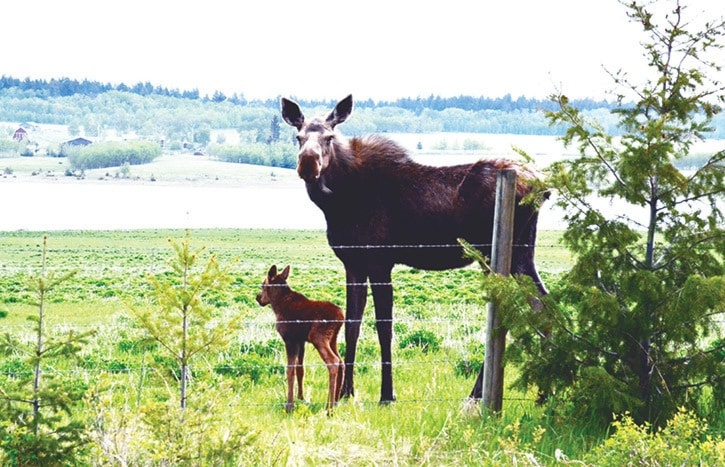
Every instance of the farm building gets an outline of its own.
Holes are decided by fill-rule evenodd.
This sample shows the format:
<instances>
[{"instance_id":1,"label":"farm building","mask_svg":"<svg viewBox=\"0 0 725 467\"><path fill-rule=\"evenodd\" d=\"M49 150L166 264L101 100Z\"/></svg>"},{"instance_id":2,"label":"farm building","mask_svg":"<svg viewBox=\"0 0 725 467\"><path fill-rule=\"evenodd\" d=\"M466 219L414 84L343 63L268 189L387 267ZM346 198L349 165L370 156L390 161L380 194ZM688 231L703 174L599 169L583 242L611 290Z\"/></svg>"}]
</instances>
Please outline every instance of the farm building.
<instances>
[{"instance_id":1,"label":"farm building","mask_svg":"<svg viewBox=\"0 0 725 467\"><path fill-rule=\"evenodd\" d=\"M63 145L68 146L86 146L92 144L92 141L89 140L82 137L79 137L65 142Z\"/></svg>"},{"instance_id":2,"label":"farm building","mask_svg":"<svg viewBox=\"0 0 725 467\"><path fill-rule=\"evenodd\" d=\"M16 141L20 142L25 141L29 141L29 137L27 132L24 128L20 127L14 132L13 136L13 140Z\"/></svg>"}]
</instances>

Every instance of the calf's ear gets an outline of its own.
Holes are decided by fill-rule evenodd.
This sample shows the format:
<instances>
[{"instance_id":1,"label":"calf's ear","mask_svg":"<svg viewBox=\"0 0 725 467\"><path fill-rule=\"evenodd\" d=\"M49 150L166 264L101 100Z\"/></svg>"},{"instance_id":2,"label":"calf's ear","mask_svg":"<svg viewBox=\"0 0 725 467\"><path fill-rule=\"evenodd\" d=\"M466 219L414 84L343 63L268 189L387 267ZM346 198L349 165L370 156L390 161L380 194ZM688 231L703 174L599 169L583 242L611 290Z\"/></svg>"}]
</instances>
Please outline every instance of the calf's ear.
<instances>
[{"instance_id":1,"label":"calf's ear","mask_svg":"<svg viewBox=\"0 0 725 467\"><path fill-rule=\"evenodd\" d=\"M288 264L280 274L280 277L284 280L286 281L289 275L290 271L290 267Z\"/></svg>"},{"instance_id":2,"label":"calf's ear","mask_svg":"<svg viewBox=\"0 0 725 467\"><path fill-rule=\"evenodd\" d=\"M269 270L268 273L268 278L274 278L277 274L277 269L276 265L272 265Z\"/></svg>"}]
</instances>

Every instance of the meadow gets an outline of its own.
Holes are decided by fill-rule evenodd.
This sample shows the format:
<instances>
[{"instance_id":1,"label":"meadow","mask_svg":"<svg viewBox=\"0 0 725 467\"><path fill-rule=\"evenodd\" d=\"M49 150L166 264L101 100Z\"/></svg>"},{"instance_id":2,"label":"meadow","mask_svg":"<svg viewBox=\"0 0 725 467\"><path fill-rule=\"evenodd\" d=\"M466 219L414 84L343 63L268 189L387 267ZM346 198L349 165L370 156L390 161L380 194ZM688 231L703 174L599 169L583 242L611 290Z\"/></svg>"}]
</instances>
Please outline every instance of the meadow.
<instances>
[{"instance_id":1,"label":"meadow","mask_svg":"<svg viewBox=\"0 0 725 467\"><path fill-rule=\"evenodd\" d=\"M44 274L77 273L50 291L42 308L47 334L92 333L74 356L43 361L42 380L70 385L86 395L78 405L71 406L63 417L81 423L88 438L67 465L563 465L622 465L636 453L636 459L681 459L680 466L699 458L699 465L715 465L725 457L725 442L689 413L680 413L666 430L654 434L624 418L615 421L616 432L585 419L571 419L554 404L536 405L536 389L524 391L510 387L517 377L517 368L509 363L505 372L506 386L502 413L492 415L467 399L482 362L486 309L481 297L481 273L479 265L448 271L423 271L401 266L392 271L395 294L393 363L397 402L379 406L380 364L372 301L369 297L356 359L356 397L343 400L331 417L326 415L327 372L318 355L308 347L305 380L306 398L290 413L285 413L284 347L274 328L274 313L253 300L270 265L292 265L291 287L311 297L344 304L344 271L326 244L324 232L311 230L231 229L182 230L149 229L117 231L57 231L47 234L46 269L41 272L44 232L14 231L0 234L0 334L25 342L32 341L38 310L29 280ZM210 326L233 317L222 349L192 359L186 409L178 409L179 366L176 360L140 326L137 310L157 311L149 278L175 279L173 243L187 238L203 263L214 255L232 279L228 286L204 297L215 311ZM561 231L541 231L537 244L537 262L545 282L552 286L571 265L571 256L559 243ZM27 356L6 346L0 354L0 387L32 376Z\"/></svg>"},{"instance_id":2,"label":"meadow","mask_svg":"<svg viewBox=\"0 0 725 467\"><path fill-rule=\"evenodd\" d=\"M292 265L291 287L311 297L344 304L344 271L326 244L322 231L212 229L202 230L57 231L48 235L47 272L78 272L52 292L45 306L46 325L50 333L94 331L96 336L81 348L78 358L56 361L43 371L79 382L92 395L74 415L85 419L93 439L85 461L98 465L120 463L155 465L171 448L201 442L212 445L215 435L223 438L244 432L242 447L232 457L238 464L291 465L330 463L349 465L495 465L511 463L517 458L549 464L562 452L573 458L581 456L606 435L583 424L558 424L534 404L535 395L507 389L502 416L493 418L475 406L466 408L466 401L483 358L482 333L485 328L485 307L480 298L480 267L474 266L452 271L433 272L397 267L393 277L396 295L394 361L397 402L388 406L378 406L380 362L371 301L365 316L356 371L356 397L343 402L329 419L325 414L326 370L313 350L307 352L306 401L289 414L285 414L284 351L281 339L275 334L272 310L258 306L254 298L270 264ZM174 256L168 240L183 238L187 233L194 248L205 247L201 255L215 254L233 277L227 296L211 297L220 315L237 314L242 323L224 350L193 362L188 411L200 410L196 426L188 421L163 435L149 433L144 421L155 404L172 400L179 369L159 345L150 342L129 308L152 307L148 277L172 274L168 262ZM0 237L0 310L8 314L0 322L3 332L31 339L29 318L38 314L25 285L27 277L41 273L42 232L4 232ZM567 251L557 245L560 232L541 232L538 262L546 280L570 265ZM18 355L7 353L0 357L0 378L12 378L25 371ZM507 368L507 382L516 378L516 368Z\"/></svg>"},{"instance_id":3,"label":"meadow","mask_svg":"<svg viewBox=\"0 0 725 467\"><path fill-rule=\"evenodd\" d=\"M313 348L307 350L306 400L290 414L285 413L284 346L275 331L272 310L259 307L254 298L270 264L291 265L290 286L306 295L344 305L345 279L342 264L334 257L321 230L284 228L138 228L148 221L153 226L171 212L183 212L178 225L189 225L189 212L211 213L216 219L234 203L235 220L247 225L254 220L269 223L272 217L243 211L282 194L275 209L297 225L315 219L303 207L308 206L318 216L293 170L224 163L193 155L167 155L152 163L131 167L129 178L120 177L114 169L88 169L83 180L65 176L67 160L46 157L6 158L2 186L17 199L19 186L30 186L29 196L13 203L22 225L49 225L29 230L4 229L0 234L0 317L0 334L30 342L38 309L27 280L41 273L43 235L47 235L46 272L76 274L53 289L44 306L46 330L52 334L93 332L76 357L48 361L43 373L83 390L87 396L68 416L86 425L89 439L75 465L556 465L569 462L596 465L620 465L632 446L648 436L632 428L617 430L629 437L618 451L609 447L612 431L586 420L568 418L552 404L537 406L535 390L526 392L506 386L503 412L495 417L466 400L482 362L486 309L481 297L480 268L476 265L453 271L424 271L398 266L393 273L395 293L393 364L397 402L379 406L380 364L372 301L370 296L356 359L356 398L345 401L327 418L324 405L327 388L326 370ZM191 361L188 408L178 413L179 365L158 342L151 341L132 310L156 310L149 278L172 278L170 239L182 239L187 233L194 248L204 247L203 259L216 255L233 279L223 292L206 297L220 319L236 318L224 348ZM545 282L551 287L572 264L570 253L558 243L564 226L551 212L541 218L536 260ZM30 371L20 352L6 350L0 353L0 387L28 376ZM485 148L455 155L463 159L501 152L510 141L488 137ZM79 223L104 216L125 227L121 230L85 230ZM79 192L66 204L51 187L72 186ZM692 451L690 436L677 436L682 445L667 441L678 452ZM120 203L90 208L111 191ZM541 166L557 151L551 147L534 155ZM608 464L601 459L604 450L626 453ZM517 367L507 365L506 385L517 380ZM443 155L425 152L416 156L435 164ZM141 196L143 189L158 189L157 199ZM40 196L40 207L28 208L27 202ZM55 215L74 227L59 227ZM215 188L213 196L203 197L198 193ZM219 227L204 217L201 225Z\"/></svg>"}]
</instances>

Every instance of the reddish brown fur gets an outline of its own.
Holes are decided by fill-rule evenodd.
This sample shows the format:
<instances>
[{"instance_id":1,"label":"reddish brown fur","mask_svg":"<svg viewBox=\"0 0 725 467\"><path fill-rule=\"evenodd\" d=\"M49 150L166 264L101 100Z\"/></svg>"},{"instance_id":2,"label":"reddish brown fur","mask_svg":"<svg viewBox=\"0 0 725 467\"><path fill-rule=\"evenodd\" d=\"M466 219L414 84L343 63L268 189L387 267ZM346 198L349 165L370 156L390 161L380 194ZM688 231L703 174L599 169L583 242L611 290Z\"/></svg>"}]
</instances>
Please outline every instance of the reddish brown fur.
<instances>
[{"instance_id":1,"label":"reddish brown fur","mask_svg":"<svg viewBox=\"0 0 725 467\"><path fill-rule=\"evenodd\" d=\"M312 343L327 366L329 374L329 390L327 404L328 413L331 413L333 407L340 399L344 375L344 366L337 349L337 337L345 318L342 309L331 302L310 300L301 294L291 290L287 283L291 266L286 267L281 273L277 274L277 268L273 265L269 271L256 298L261 307L270 304L276 316L276 329L285 343L287 358L287 397L286 410L290 411L293 407L294 381L296 376L298 387L297 397L303 401L304 355L304 347L306 342Z\"/></svg>"}]
</instances>

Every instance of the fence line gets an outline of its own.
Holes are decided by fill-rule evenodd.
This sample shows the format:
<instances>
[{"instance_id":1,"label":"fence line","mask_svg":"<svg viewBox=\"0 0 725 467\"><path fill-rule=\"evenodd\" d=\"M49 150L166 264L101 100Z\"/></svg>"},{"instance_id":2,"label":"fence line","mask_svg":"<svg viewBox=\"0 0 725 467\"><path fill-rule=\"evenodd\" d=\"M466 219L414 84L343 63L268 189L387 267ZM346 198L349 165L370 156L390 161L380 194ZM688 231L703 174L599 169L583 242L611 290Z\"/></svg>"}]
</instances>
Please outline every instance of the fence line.
<instances>
[{"instance_id":1,"label":"fence line","mask_svg":"<svg viewBox=\"0 0 725 467\"><path fill-rule=\"evenodd\" d=\"M356 320L342 320L343 323L385 322L406 324L429 323L437 323L460 324L460 319L454 318L416 318L406 317L385 319L371 318ZM339 322L336 320L307 320L277 321L272 317L270 312L270 319L263 321L241 321L241 327L272 327L277 323L311 323L320 322L324 323L335 322ZM126 325L111 323L113 324L52 324L53 329L69 330L86 329L112 330ZM0 329L13 328L18 328L33 329L38 323L25 323L21 324L3 324ZM482 309L483 311L483 304L481 304Z\"/></svg>"},{"instance_id":2,"label":"fence line","mask_svg":"<svg viewBox=\"0 0 725 467\"><path fill-rule=\"evenodd\" d=\"M80 368L68 369L44 368L40 371L44 374L87 374L110 373L125 373L129 374L144 371L150 368L158 367L158 365L150 364L143 366L126 366L122 368L110 369L112 368ZM435 365L448 365L455 366L459 361L446 359L430 360L407 360L401 359L390 362L382 362L379 360L361 361L357 359L354 366L358 367L363 366L376 368L380 368L385 365L395 365L396 368L405 367L411 367ZM192 372L204 373L205 372L216 372L217 368L222 368L225 370L243 370L251 368L261 369L266 368L272 369L282 367L287 367L287 363L280 363L276 364L272 363L265 364L255 363L250 363L247 365L227 365L222 362L210 367L207 364L205 369L203 365L190 365ZM323 362L306 364L302 365L292 365L298 368L313 369L326 368L329 366ZM9 370L1 371L0 375L11 376L24 373L30 373L30 370L23 371L22 370ZM281 351L278 356L284 356L284 351Z\"/></svg>"},{"instance_id":3,"label":"fence line","mask_svg":"<svg viewBox=\"0 0 725 467\"><path fill-rule=\"evenodd\" d=\"M62 267L45 267L46 272L57 272L78 270L85 273L104 272L110 271L117 273L125 272L139 274L137 273L165 272L152 265L148 267L125 267L121 266L111 267L99 267L84 268ZM396 282L400 285L401 281L392 281L386 282L373 282L369 281L363 282L335 282L325 281L298 283L294 287L304 288L340 287L357 286L396 286ZM28 267L18 267L0 266L0 277L2 275L1 271L12 271L18 273L26 272L33 273L37 273L36 268ZM259 289L261 286L261 281L257 284L231 284L229 287L233 289L248 288L253 289ZM101 285L96 285L95 288L100 289L111 289L112 287ZM267 284L266 286L272 287L279 286L286 286L281 284ZM264 276L264 272L260 270L259 275L260 278ZM433 274L443 271L433 271ZM542 282L536 281L535 284L539 284Z\"/></svg>"},{"instance_id":4,"label":"fence line","mask_svg":"<svg viewBox=\"0 0 725 467\"><path fill-rule=\"evenodd\" d=\"M276 321L270 317L270 320L262 321L242 321L242 327L258 328L263 327L268 327L272 330L276 323L291 323L295 324L310 323L329 323L333 322L352 323L363 323L368 322L373 323L386 322L402 324L423 324L427 323L442 324L460 324L460 318L418 318L404 317L385 319L380 319L372 317L366 319L354 320L308 320ZM87 330L97 330L102 331L111 330L125 326L118 324L52 324L45 324L59 331L84 329ZM0 329L25 329L29 330L34 329L36 323L24 323L22 324L3 324ZM725 320L714 319L712 323L725 324ZM481 303L482 315L486 313Z\"/></svg>"},{"instance_id":5,"label":"fence line","mask_svg":"<svg viewBox=\"0 0 725 467\"><path fill-rule=\"evenodd\" d=\"M396 286L396 281L391 281L387 282L348 282L344 281L340 282L323 281L311 282L301 282L294 284L296 287L307 288L361 286ZM78 270L87 273L93 273L110 271L108 268L80 268L64 267L63 268L45 267L46 272L68 272ZM117 273L121 273L125 271L131 274L158 272L166 272L150 268L131 267L127 268L121 267L116 267L111 271ZM31 273L37 273L36 269L28 268L13 268L0 266L0 278L2 275L1 271L8 270L18 273L26 272ZM249 288L260 289L262 282L261 281L257 284L231 284L229 287L233 289L237 288ZM109 288L108 286L100 285L95 286L99 289ZM261 278L266 274L261 269L258 276ZM267 286L278 286L278 284L267 284ZM443 271L434 271L433 274Z\"/></svg>"},{"instance_id":6,"label":"fence line","mask_svg":"<svg viewBox=\"0 0 725 467\"><path fill-rule=\"evenodd\" d=\"M292 249L297 251L302 250L325 250L368 249L423 249L446 248L462 248L461 244L397 244L381 245L377 244L353 245L336 245L332 246L328 244L310 245L297 245L288 243L281 244L227 247L222 247L217 249L207 248L209 253L230 252L245 252L251 248L259 250L269 250ZM117 252L132 253L151 253L155 257L168 250L154 247L149 249L139 248L63 248L57 249L49 248L48 253L61 252L70 252L79 251L91 253ZM567 249L562 244L530 244L526 243L518 244L514 243L513 248L548 248ZM6 248L2 251L11 253L28 252L38 253L35 248ZM470 245L476 248L492 248L492 243L471 243Z\"/></svg>"},{"instance_id":7,"label":"fence line","mask_svg":"<svg viewBox=\"0 0 725 467\"><path fill-rule=\"evenodd\" d=\"M240 251L247 250L251 248L258 249L273 249L285 248L298 250L301 249L352 249L397 248L460 248L461 244L388 244L382 245L378 244L350 245L329 245L328 243L312 244L304 244L300 245L293 242L284 242L286 243L265 244L256 244L252 246L239 246L219 247L219 250L230 251ZM167 249L157 247L147 248L56 248L48 247L48 253L59 252L77 251L79 250L91 252L116 251L129 252L138 252L138 253L150 251L155 252L167 251ZM516 243L511 246L522 248L537 247L547 247L564 248L561 244L528 244L528 243L516 244ZM4 251L36 251L36 248L9 248ZM491 247L493 243L470 243L471 246L478 247ZM211 253L215 252L211 248L207 248Z\"/></svg>"}]
</instances>

